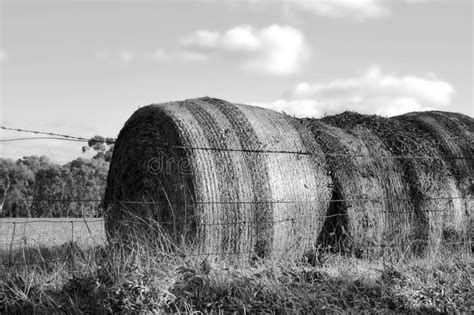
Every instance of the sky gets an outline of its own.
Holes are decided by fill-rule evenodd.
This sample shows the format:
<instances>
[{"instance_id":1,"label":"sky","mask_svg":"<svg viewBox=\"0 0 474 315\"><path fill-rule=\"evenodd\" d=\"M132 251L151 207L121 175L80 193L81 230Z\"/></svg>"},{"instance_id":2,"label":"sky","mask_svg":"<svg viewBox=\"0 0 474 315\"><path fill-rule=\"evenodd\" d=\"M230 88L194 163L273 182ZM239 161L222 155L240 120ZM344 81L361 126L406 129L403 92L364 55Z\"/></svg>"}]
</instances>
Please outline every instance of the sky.
<instances>
[{"instance_id":1,"label":"sky","mask_svg":"<svg viewBox=\"0 0 474 315\"><path fill-rule=\"evenodd\" d=\"M228 101L262 106L300 117L318 117L350 110L368 114L391 116L413 111L438 110L459 112L473 117L473 3L469 0L324 0L311 1L291 0L225 0L149 1L78 0L46 1L0 0L0 122L2 126L55 132L88 138L97 135L116 137L122 126L135 110L144 105L204 96L217 97ZM81 143L52 140L29 140L24 141L0 142L0 157L17 159L27 155L46 155L56 162L64 163L81 155ZM12 139L31 135L0 130L0 139Z\"/></svg>"}]
</instances>

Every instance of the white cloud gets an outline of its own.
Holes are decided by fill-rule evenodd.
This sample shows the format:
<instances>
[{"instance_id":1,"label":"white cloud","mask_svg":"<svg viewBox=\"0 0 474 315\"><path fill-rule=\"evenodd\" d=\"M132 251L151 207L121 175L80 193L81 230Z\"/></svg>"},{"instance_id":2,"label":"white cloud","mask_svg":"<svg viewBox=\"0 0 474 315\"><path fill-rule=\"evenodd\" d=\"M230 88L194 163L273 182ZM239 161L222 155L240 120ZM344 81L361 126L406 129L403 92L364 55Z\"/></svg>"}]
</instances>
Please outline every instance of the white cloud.
<instances>
[{"instance_id":1,"label":"white cloud","mask_svg":"<svg viewBox=\"0 0 474 315\"><path fill-rule=\"evenodd\" d=\"M335 18L351 18L359 21L372 18L379 18L389 16L391 13L391 3L425 3L442 0L354 0L245 0L241 2L246 2L255 5L278 5L285 11L302 11L321 16L325 16ZM205 2L221 2L224 0L199 0ZM236 0L227 0L228 3L235 5Z\"/></svg>"},{"instance_id":2,"label":"white cloud","mask_svg":"<svg viewBox=\"0 0 474 315\"><path fill-rule=\"evenodd\" d=\"M6 61L8 58L8 52L5 50L0 50L0 62Z\"/></svg>"},{"instance_id":3,"label":"white cloud","mask_svg":"<svg viewBox=\"0 0 474 315\"><path fill-rule=\"evenodd\" d=\"M194 49L204 49L208 52L214 52L224 54L234 54L241 58L241 64L244 69L250 71L268 74L287 75L295 73L301 70L304 63L308 61L310 54L310 49L306 42L304 35L300 30L290 26L286 26L272 25L261 29L257 29L249 25L242 25L230 29L222 33L214 31L200 30L182 39L180 42L184 47Z\"/></svg>"},{"instance_id":4,"label":"white cloud","mask_svg":"<svg viewBox=\"0 0 474 315\"><path fill-rule=\"evenodd\" d=\"M326 114L338 113L348 110L369 114L377 114L387 116L393 116L412 111L422 111L445 107L451 103L454 92L453 87L448 83L434 77L424 78L412 76L405 76L383 73L378 66L371 66L361 75L353 78L341 79L320 83L311 83L303 82L296 85L286 99L260 105L303 117L316 117Z\"/></svg>"},{"instance_id":5,"label":"white cloud","mask_svg":"<svg viewBox=\"0 0 474 315\"><path fill-rule=\"evenodd\" d=\"M332 17L351 17L360 20L368 18L377 18L386 16L390 14L390 10L384 3L388 1L382 0L333 0L315 1L293 0L283 0L282 2L286 5L302 10L308 11L322 15Z\"/></svg>"},{"instance_id":6,"label":"white cloud","mask_svg":"<svg viewBox=\"0 0 474 315\"><path fill-rule=\"evenodd\" d=\"M229 50L252 51L255 51L259 49L261 43L254 29L249 25L244 25L242 26L234 27L225 32L222 37L222 46Z\"/></svg>"},{"instance_id":7,"label":"white cloud","mask_svg":"<svg viewBox=\"0 0 474 315\"><path fill-rule=\"evenodd\" d=\"M324 114L322 106L315 100L310 99L294 100L286 100L280 99L275 101L267 103L250 103L253 105L259 106L271 109L276 111L281 112L298 117L320 117Z\"/></svg>"}]
</instances>

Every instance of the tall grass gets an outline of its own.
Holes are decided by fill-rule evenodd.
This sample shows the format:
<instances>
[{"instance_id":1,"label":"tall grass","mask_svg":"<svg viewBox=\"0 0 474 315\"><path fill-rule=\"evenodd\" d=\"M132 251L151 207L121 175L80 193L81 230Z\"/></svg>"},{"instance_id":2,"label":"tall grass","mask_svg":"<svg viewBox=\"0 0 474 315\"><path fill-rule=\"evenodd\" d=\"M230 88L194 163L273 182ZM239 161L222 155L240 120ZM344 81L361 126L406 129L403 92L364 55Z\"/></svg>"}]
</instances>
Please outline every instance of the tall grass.
<instances>
[{"instance_id":1,"label":"tall grass","mask_svg":"<svg viewBox=\"0 0 474 315\"><path fill-rule=\"evenodd\" d=\"M298 261L271 260L244 262L228 258L226 262L210 257L198 256L191 246L176 245L163 233L140 232L135 229L136 233L132 234L125 240L110 239L109 245L85 249L72 243L58 247L23 249L16 254L11 265L0 267L0 313L112 313L167 312L171 313L192 312L289 313L366 311L371 312L422 312L439 313L461 311L467 312L472 311L473 257L467 249L444 249L421 258L408 257L406 253L388 254L380 258L358 259L350 255L333 254L321 250L316 252L312 259L302 259Z\"/></svg>"}]
</instances>

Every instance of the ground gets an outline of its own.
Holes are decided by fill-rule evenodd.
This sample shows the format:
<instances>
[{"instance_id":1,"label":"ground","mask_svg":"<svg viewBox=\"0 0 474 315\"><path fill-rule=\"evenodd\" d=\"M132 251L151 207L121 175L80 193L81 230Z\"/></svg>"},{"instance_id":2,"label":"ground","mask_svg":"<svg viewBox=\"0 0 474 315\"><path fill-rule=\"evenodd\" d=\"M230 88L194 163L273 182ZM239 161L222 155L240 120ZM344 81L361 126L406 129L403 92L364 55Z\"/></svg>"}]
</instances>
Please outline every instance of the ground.
<instances>
[{"instance_id":1,"label":"ground","mask_svg":"<svg viewBox=\"0 0 474 315\"><path fill-rule=\"evenodd\" d=\"M31 223L22 237L48 231L51 245L12 248L0 269L0 313L49 313L53 312L84 313L194 312L289 313L328 312L342 313L347 311L392 313L401 312L422 313L471 312L474 308L472 297L474 258L467 248L451 251L447 249L437 253L428 253L423 257L410 257L405 253L363 259L322 251L316 260L308 261L263 260L246 263L224 262L209 257L195 256L191 249L175 247L170 249L164 236L161 240L141 238L122 246L106 246L104 242L95 243L88 230L104 241L103 223L89 221L88 226L83 222L68 219L61 224L47 221ZM2 239L11 237L12 230L5 229L6 220L2 220ZM45 235L35 241L48 243ZM58 239L65 241L61 246L56 244ZM74 224L74 243L71 229Z\"/></svg>"}]
</instances>

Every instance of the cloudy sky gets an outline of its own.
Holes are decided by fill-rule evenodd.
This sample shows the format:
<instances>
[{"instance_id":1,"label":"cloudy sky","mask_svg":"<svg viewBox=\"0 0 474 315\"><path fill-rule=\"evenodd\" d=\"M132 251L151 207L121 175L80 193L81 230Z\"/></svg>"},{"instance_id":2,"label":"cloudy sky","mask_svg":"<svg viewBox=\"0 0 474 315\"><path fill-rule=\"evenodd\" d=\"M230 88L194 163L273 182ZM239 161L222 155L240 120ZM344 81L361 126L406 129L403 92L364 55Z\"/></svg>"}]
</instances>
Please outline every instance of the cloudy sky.
<instances>
[{"instance_id":1,"label":"cloudy sky","mask_svg":"<svg viewBox=\"0 0 474 315\"><path fill-rule=\"evenodd\" d=\"M473 5L471 0L320 0L313 1L287 0L232 0L144 1L82 0L44 1L0 0L0 119L3 126L43 130L88 137L98 134L115 137L126 120L137 108L148 104L204 96L218 97L234 102L256 104L294 115L318 117L347 110L390 116L412 111L431 109L460 112L473 117ZM0 142L0 156L15 158L30 154L46 155L61 163L81 155L81 144L36 140L31 141ZM0 130L0 139L9 139L25 135Z\"/></svg>"}]
</instances>

